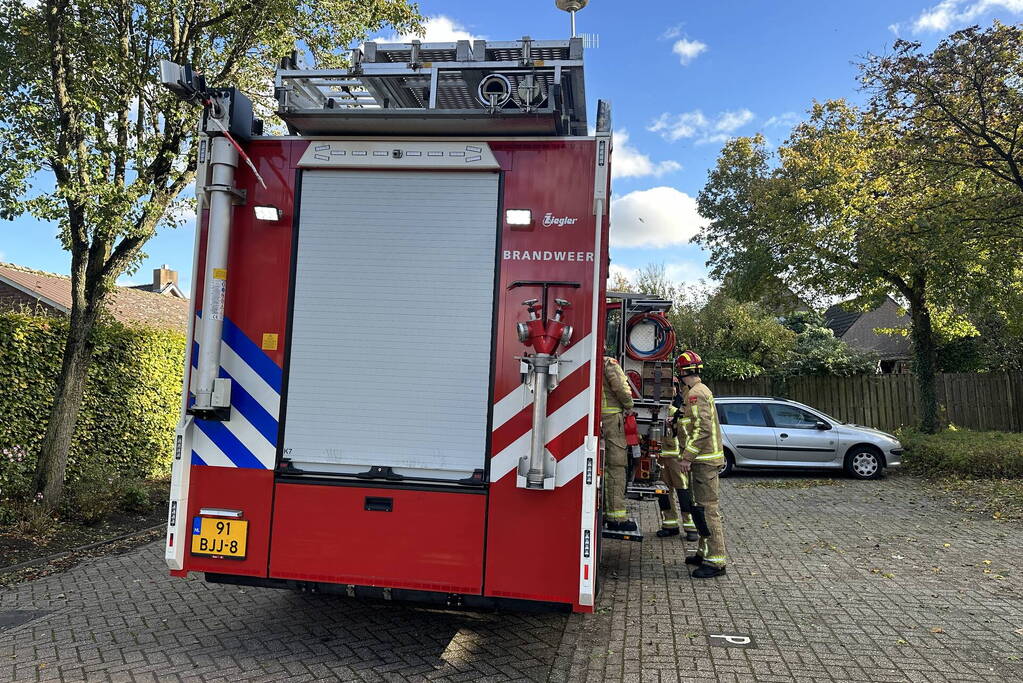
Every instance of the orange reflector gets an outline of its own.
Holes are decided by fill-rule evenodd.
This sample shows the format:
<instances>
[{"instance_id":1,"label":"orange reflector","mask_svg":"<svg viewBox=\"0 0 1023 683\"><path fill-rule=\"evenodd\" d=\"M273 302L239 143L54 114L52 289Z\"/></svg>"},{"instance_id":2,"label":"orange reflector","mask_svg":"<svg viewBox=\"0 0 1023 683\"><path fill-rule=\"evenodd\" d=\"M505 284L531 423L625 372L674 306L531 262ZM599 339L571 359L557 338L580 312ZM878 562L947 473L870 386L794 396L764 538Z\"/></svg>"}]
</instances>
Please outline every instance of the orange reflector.
<instances>
[{"instance_id":1,"label":"orange reflector","mask_svg":"<svg viewBox=\"0 0 1023 683\"><path fill-rule=\"evenodd\" d=\"M589 565L584 565L584 580L588 580L589 569Z\"/></svg>"}]
</instances>

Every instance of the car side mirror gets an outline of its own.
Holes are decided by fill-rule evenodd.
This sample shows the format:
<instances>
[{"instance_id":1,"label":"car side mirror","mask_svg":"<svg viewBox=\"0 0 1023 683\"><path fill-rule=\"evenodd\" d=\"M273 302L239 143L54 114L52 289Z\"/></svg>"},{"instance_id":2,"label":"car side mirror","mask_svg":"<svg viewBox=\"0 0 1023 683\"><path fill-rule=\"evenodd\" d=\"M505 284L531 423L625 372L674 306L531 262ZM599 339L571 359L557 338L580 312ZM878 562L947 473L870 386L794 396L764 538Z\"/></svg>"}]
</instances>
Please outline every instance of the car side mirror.
<instances>
[{"instance_id":1,"label":"car side mirror","mask_svg":"<svg viewBox=\"0 0 1023 683\"><path fill-rule=\"evenodd\" d=\"M823 431L830 430L831 426L827 423L823 421L817 421L815 424L815 429Z\"/></svg>"}]
</instances>

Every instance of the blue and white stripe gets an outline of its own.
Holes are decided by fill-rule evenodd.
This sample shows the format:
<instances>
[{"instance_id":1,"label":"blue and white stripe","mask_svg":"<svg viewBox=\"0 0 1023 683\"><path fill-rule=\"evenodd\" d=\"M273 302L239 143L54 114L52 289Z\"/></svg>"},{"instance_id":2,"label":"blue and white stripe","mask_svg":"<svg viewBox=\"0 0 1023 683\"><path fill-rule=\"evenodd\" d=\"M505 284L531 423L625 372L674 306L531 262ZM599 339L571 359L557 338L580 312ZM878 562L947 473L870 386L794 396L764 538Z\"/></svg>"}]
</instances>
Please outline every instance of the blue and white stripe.
<instances>
[{"instance_id":1,"label":"blue and white stripe","mask_svg":"<svg viewBox=\"0 0 1023 683\"><path fill-rule=\"evenodd\" d=\"M282 370L257 344L250 339L229 319L225 317L222 336L220 377L232 379L231 394L231 419L225 422L196 419L193 437L192 464L199 465L264 469L272 469L275 465L282 376ZM192 359L193 383L199 347L194 342ZM199 338L202 321L198 312L195 325L195 337ZM189 390L194 396L194 385Z\"/></svg>"}]
</instances>

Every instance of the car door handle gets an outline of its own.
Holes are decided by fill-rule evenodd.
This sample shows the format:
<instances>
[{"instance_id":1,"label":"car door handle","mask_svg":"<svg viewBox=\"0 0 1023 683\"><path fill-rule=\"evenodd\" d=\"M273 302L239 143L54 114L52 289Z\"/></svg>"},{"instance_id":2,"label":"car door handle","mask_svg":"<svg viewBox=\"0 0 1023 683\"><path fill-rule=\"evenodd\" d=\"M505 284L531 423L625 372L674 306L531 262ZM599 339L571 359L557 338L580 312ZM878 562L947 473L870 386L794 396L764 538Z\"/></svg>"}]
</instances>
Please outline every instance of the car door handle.
<instances>
[{"instance_id":1,"label":"car door handle","mask_svg":"<svg viewBox=\"0 0 1023 683\"><path fill-rule=\"evenodd\" d=\"M779 434L780 438L788 438L788 434L784 433Z\"/></svg>"}]
</instances>

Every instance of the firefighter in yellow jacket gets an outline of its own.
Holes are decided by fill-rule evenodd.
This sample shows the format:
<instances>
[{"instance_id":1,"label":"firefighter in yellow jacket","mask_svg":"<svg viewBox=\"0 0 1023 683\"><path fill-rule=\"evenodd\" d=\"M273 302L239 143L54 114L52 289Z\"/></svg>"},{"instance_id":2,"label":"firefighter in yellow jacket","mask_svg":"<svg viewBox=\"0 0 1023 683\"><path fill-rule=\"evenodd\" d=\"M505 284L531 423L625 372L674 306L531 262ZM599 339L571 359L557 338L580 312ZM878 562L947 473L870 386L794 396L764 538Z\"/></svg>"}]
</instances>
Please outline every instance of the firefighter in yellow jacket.
<instances>
[{"instance_id":1,"label":"firefighter in yellow jacket","mask_svg":"<svg viewBox=\"0 0 1023 683\"><path fill-rule=\"evenodd\" d=\"M668 418L665 424L658 461L661 468L661 479L668 488L668 492L657 497L661 513L661 528L656 535L663 538L680 535L680 528L685 531L687 541L698 541L697 529L690 514L680 515L676 489L688 488L688 474L682 472L679 460L681 456L678 434L681 429L675 418L679 408L673 402L668 408ZM678 378L673 376L673 398L681 399Z\"/></svg>"},{"instance_id":2,"label":"firefighter in yellow jacket","mask_svg":"<svg viewBox=\"0 0 1023 683\"><path fill-rule=\"evenodd\" d=\"M697 553L685 559L685 563L697 567L691 575L695 578L709 578L726 573L726 554L722 520L719 503L719 469L724 463L721 430L712 392L701 380L702 360L695 352L687 350L676 361L676 371L684 385L679 408L683 415L679 422L685 434L684 446L681 450L682 457L679 461L683 472L691 473L694 503L704 508L709 535L701 535Z\"/></svg>"},{"instance_id":3,"label":"firefighter in yellow jacket","mask_svg":"<svg viewBox=\"0 0 1023 683\"><path fill-rule=\"evenodd\" d=\"M634 521L628 520L625 499L627 476L626 468L628 463L624 427L624 415L633 409L634 403L626 375L616 360L605 356L603 362L602 399L602 416L601 423L605 449L604 463L605 495L604 501L605 523L608 529L619 531L637 531L637 526Z\"/></svg>"}]
</instances>

